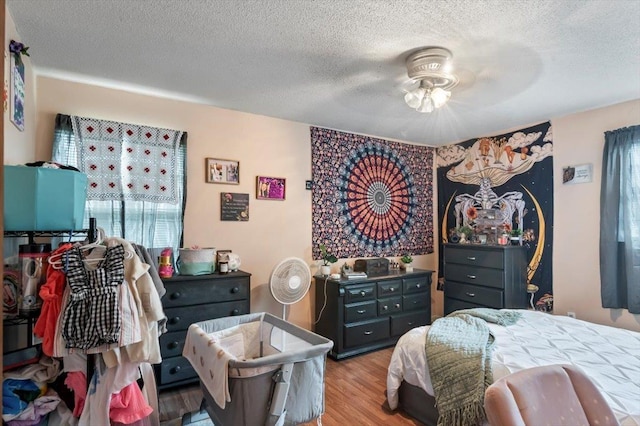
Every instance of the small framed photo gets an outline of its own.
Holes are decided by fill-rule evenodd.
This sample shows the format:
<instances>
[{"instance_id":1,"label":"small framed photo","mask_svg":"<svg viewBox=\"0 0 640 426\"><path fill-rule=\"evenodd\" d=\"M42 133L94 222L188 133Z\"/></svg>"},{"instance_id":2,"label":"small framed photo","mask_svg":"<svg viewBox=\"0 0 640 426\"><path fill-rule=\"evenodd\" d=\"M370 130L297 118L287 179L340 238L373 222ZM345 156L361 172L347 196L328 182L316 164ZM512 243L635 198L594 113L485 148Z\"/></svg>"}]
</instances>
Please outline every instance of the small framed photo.
<instances>
[{"instance_id":1,"label":"small framed photo","mask_svg":"<svg viewBox=\"0 0 640 426\"><path fill-rule=\"evenodd\" d=\"M226 250L217 250L217 262L228 262L229 260L229 254L232 253L232 250L228 250L224 249Z\"/></svg>"},{"instance_id":2,"label":"small framed photo","mask_svg":"<svg viewBox=\"0 0 640 426\"><path fill-rule=\"evenodd\" d=\"M239 161L213 158L205 158L205 179L207 183L238 184L239 184Z\"/></svg>"},{"instance_id":3,"label":"small framed photo","mask_svg":"<svg viewBox=\"0 0 640 426\"><path fill-rule=\"evenodd\" d=\"M257 176L256 183L256 199L275 200L285 200L286 186L285 178Z\"/></svg>"}]
</instances>

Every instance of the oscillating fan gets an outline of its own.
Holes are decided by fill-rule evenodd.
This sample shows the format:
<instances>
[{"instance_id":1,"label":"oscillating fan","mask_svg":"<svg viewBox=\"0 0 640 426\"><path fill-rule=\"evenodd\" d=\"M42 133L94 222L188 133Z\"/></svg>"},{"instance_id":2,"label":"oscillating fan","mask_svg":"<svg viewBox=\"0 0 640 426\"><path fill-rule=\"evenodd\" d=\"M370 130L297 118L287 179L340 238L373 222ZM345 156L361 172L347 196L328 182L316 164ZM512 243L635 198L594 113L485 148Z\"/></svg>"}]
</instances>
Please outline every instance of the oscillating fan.
<instances>
[{"instance_id":1,"label":"oscillating fan","mask_svg":"<svg viewBox=\"0 0 640 426\"><path fill-rule=\"evenodd\" d=\"M293 304L299 301L305 296L309 289L311 284L311 271L305 261L299 258L291 257L283 260L274 268L271 274L269 286L274 299L283 305L283 319L286 319L286 306Z\"/></svg>"}]
</instances>

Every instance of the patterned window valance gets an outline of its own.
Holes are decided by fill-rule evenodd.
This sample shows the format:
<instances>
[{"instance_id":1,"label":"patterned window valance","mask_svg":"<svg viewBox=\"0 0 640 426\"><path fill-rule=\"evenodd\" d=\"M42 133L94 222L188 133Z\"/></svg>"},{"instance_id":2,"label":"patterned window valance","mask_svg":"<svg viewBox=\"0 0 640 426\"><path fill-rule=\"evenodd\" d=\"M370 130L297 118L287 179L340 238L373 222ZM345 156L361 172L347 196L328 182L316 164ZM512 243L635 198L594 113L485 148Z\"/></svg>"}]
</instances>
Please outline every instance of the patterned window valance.
<instances>
[{"instance_id":1,"label":"patterned window valance","mask_svg":"<svg viewBox=\"0 0 640 426\"><path fill-rule=\"evenodd\" d=\"M177 163L179 145L184 132L180 131L74 116L71 119L79 162L80 170L87 175L89 184L87 198L91 200L129 200L174 203L180 202L178 187L181 183L178 178Z\"/></svg>"}]
</instances>

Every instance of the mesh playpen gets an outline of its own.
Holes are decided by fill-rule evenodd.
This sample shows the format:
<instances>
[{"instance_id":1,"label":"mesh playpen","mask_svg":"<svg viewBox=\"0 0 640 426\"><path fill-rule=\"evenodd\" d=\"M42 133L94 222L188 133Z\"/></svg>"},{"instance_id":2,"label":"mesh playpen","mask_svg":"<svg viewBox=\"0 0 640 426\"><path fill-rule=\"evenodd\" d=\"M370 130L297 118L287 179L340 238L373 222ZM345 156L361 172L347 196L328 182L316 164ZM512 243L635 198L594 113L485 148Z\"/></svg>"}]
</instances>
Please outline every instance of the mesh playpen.
<instances>
[{"instance_id":1,"label":"mesh playpen","mask_svg":"<svg viewBox=\"0 0 640 426\"><path fill-rule=\"evenodd\" d=\"M267 313L255 313L239 316L214 319L193 324L189 328L183 351L183 355L193 366L199 377L207 412L215 426L292 425L307 422L320 417L324 410L324 384L326 356L333 346L332 341Z\"/></svg>"}]
</instances>

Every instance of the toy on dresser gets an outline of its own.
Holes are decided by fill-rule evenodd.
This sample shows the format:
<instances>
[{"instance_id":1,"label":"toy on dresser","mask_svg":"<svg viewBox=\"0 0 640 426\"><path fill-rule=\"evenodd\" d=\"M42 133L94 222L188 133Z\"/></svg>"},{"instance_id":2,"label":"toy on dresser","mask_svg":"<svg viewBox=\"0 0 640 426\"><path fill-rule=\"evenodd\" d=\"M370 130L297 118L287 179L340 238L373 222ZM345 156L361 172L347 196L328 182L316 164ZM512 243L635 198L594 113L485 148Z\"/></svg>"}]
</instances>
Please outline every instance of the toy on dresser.
<instances>
[{"instance_id":1,"label":"toy on dresser","mask_svg":"<svg viewBox=\"0 0 640 426\"><path fill-rule=\"evenodd\" d=\"M159 262L158 273L161 278L169 278L173 276L174 269L171 263L172 250L169 248L165 248L161 253L159 258Z\"/></svg>"}]
</instances>

